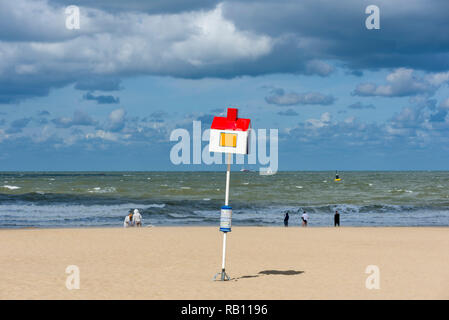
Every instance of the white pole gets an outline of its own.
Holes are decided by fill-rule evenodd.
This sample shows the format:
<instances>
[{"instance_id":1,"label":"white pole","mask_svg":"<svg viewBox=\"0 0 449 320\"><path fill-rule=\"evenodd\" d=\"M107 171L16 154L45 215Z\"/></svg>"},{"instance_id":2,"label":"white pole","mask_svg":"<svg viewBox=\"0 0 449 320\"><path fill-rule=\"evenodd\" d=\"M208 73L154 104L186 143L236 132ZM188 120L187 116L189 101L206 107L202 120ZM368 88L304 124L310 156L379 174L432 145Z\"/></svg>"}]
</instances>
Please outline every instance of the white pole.
<instances>
[{"instance_id":1,"label":"white pole","mask_svg":"<svg viewBox=\"0 0 449 320\"><path fill-rule=\"evenodd\" d=\"M225 205L228 206L229 204L229 193L230 175L230 169L231 155L232 154L228 153L228 162L227 167L226 180L226 184L225 201Z\"/></svg>"},{"instance_id":2,"label":"white pole","mask_svg":"<svg viewBox=\"0 0 449 320\"><path fill-rule=\"evenodd\" d=\"M228 206L229 204L229 193L230 177L231 157L231 153L228 153L227 173L226 174L226 184L225 201L225 205ZM226 244L227 232L223 232L223 244L222 265L222 280L225 280L225 270L226 250Z\"/></svg>"},{"instance_id":3,"label":"white pole","mask_svg":"<svg viewBox=\"0 0 449 320\"><path fill-rule=\"evenodd\" d=\"M222 271L223 273L225 269L225 265L226 249L226 242L227 232L224 232L223 235L223 247L222 264Z\"/></svg>"}]
</instances>

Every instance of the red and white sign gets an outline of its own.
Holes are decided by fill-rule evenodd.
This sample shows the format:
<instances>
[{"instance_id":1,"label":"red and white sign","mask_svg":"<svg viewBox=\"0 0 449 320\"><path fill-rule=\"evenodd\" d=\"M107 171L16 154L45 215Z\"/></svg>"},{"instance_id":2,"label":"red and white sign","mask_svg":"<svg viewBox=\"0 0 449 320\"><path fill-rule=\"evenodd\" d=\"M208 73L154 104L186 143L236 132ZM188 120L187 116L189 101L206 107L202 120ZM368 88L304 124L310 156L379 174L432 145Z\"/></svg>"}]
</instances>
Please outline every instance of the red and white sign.
<instances>
[{"instance_id":1,"label":"red and white sign","mask_svg":"<svg viewBox=\"0 0 449 320\"><path fill-rule=\"evenodd\" d=\"M249 143L251 127L251 119L238 118L238 109L234 108L228 108L227 113L227 117L214 117L210 132L209 152L219 152L241 154L249 154Z\"/></svg>"}]
</instances>

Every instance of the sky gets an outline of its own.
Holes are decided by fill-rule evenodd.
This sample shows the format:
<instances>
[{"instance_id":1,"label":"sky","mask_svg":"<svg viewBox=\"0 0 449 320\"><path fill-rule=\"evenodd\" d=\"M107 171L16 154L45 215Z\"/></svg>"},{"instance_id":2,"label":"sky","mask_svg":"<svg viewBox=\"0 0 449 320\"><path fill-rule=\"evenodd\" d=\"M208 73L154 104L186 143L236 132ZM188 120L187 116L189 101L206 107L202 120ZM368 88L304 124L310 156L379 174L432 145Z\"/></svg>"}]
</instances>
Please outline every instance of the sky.
<instances>
[{"instance_id":1,"label":"sky","mask_svg":"<svg viewBox=\"0 0 449 320\"><path fill-rule=\"evenodd\" d=\"M385 1L341 0L304 0L300 1L258 0L156 0L152 1L86 0L0 0L0 171L209 170L223 170L221 165L191 164L174 165L170 159L170 151L177 142L170 141L170 135L177 127L192 131L193 121L201 121L203 129L208 129L214 116L223 115L228 107L239 107L239 116L251 119L253 129L278 129L278 170L449 170L449 2L442 0L391 0ZM66 7L76 5L80 11L79 29L67 28ZM379 7L379 29L368 29L365 23L370 14L364 11L370 4ZM259 164L246 166L257 170Z\"/></svg>"}]
</instances>

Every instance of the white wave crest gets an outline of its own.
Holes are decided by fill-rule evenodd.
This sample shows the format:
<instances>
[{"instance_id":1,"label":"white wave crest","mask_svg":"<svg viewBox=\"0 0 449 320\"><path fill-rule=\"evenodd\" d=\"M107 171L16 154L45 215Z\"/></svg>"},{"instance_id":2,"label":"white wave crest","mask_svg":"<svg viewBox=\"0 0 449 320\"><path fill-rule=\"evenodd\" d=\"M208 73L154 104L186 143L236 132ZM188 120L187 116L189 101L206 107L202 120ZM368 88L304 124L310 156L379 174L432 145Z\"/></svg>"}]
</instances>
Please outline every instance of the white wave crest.
<instances>
[{"instance_id":1,"label":"white wave crest","mask_svg":"<svg viewBox=\"0 0 449 320\"><path fill-rule=\"evenodd\" d=\"M4 188L11 190L16 190L21 188L22 187L8 185L5 185L1 187Z\"/></svg>"}]
</instances>

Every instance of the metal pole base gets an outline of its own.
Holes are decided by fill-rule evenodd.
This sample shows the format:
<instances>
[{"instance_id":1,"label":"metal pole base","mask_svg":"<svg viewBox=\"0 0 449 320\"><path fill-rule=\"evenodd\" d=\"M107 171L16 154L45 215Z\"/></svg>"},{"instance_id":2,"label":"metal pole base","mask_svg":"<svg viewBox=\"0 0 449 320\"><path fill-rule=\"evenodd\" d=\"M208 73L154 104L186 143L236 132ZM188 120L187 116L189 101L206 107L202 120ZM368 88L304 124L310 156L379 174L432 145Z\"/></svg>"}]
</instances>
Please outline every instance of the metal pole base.
<instances>
[{"instance_id":1,"label":"metal pole base","mask_svg":"<svg viewBox=\"0 0 449 320\"><path fill-rule=\"evenodd\" d=\"M225 269L222 269L222 271L216 274L215 275L213 279L213 281L229 281L230 279L230 278L225 271ZM217 280L217 278L220 274L220 279Z\"/></svg>"}]
</instances>

